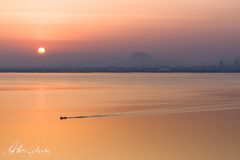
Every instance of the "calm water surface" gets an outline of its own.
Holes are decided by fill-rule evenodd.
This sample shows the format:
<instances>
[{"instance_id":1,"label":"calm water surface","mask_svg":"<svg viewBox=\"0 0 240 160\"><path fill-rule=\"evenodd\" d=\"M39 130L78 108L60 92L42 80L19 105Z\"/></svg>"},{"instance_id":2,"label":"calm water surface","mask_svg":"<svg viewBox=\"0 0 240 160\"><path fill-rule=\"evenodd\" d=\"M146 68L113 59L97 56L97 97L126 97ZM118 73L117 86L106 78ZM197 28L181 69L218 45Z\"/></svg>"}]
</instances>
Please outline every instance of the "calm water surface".
<instances>
[{"instance_id":1,"label":"calm water surface","mask_svg":"<svg viewBox=\"0 0 240 160\"><path fill-rule=\"evenodd\" d=\"M0 73L0 124L1 128L0 137L0 159L7 160L13 159L22 160L32 159L57 160L156 160L240 160L240 74L180 74L120 73L42 73ZM4 152L17 140L27 147L42 145L49 148L50 154L33 155L31 156L22 154L11 156L3 156ZM122 116L102 118L59 120L59 116L92 115L97 114L122 114Z\"/></svg>"}]
</instances>

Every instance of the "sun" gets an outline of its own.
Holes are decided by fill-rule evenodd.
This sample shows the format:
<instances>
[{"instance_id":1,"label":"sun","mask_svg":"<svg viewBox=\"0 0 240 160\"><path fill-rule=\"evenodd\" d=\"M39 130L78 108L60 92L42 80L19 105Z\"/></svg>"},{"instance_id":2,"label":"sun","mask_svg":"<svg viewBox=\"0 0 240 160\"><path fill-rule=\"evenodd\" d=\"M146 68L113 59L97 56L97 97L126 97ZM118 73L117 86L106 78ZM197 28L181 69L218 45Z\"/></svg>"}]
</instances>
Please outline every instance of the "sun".
<instances>
[{"instance_id":1,"label":"sun","mask_svg":"<svg viewBox=\"0 0 240 160\"><path fill-rule=\"evenodd\" d=\"M46 50L45 48L41 47L39 48L38 49L38 54L42 54L40 55L45 54Z\"/></svg>"}]
</instances>

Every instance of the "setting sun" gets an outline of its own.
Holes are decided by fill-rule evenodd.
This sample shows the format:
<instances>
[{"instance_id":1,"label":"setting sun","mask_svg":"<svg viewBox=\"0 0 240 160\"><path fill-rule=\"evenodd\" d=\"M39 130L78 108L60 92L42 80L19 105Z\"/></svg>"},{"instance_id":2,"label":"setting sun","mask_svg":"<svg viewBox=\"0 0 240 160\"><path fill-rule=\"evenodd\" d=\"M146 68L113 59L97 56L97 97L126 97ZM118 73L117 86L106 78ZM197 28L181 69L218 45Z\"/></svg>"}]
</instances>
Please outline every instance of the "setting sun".
<instances>
[{"instance_id":1,"label":"setting sun","mask_svg":"<svg viewBox=\"0 0 240 160\"><path fill-rule=\"evenodd\" d=\"M39 48L38 49L38 54L45 54L46 51L45 48L41 47Z\"/></svg>"}]
</instances>

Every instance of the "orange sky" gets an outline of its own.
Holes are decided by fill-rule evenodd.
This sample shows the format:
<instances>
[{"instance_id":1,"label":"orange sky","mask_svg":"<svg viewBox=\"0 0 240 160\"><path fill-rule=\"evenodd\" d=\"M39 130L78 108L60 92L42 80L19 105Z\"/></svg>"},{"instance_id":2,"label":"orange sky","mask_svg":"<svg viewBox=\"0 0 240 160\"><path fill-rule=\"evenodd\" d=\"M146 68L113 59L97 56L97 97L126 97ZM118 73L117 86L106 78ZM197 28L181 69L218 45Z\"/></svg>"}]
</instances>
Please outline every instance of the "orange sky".
<instances>
[{"instance_id":1,"label":"orange sky","mask_svg":"<svg viewBox=\"0 0 240 160\"><path fill-rule=\"evenodd\" d=\"M1 13L0 17L1 23L1 38L27 39L36 40L91 40L120 34L137 29L150 28L156 28L161 29L158 27L176 28L181 27L183 22L188 22L190 26L197 20L206 22L211 20L223 22L230 19L235 19L239 18L240 1L234 0L214 0L210 2L207 0L184 0L178 1L158 0L140 1L135 0L129 1L125 0L121 1L115 1L105 0L101 1L93 0L88 1L66 0L45 0L41 1L33 0L23 0L20 2L16 0L8 0L10 1L1 2L0 9Z\"/></svg>"},{"instance_id":2,"label":"orange sky","mask_svg":"<svg viewBox=\"0 0 240 160\"><path fill-rule=\"evenodd\" d=\"M20 1L14 0L0 1L0 19L1 23L0 38L1 42L19 45L27 50L31 50L43 45L53 52L63 52L71 50L80 51L108 50L111 52L125 48L125 51L131 52L138 49L156 53L160 51L158 43L170 44L174 45L181 41L188 42L199 41L204 42L208 41L220 44L218 35L224 33L221 38L223 44L227 40L236 41L239 37L238 30L240 26L240 2L237 0L189 0L150 0L146 1L142 0L123 0L119 1L103 0L102 1L94 0L83 1L77 0L24 0Z\"/></svg>"}]
</instances>

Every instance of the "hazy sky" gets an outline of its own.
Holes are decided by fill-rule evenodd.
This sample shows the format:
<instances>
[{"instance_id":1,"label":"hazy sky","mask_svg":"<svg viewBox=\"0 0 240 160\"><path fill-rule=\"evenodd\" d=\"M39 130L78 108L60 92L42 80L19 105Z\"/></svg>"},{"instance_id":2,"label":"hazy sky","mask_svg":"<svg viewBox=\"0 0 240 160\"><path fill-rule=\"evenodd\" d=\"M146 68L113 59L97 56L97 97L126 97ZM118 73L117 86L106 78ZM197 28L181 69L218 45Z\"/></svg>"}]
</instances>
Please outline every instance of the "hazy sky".
<instances>
[{"instance_id":1,"label":"hazy sky","mask_svg":"<svg viewBox=\"0 0 240 160\"><path fill-rule=\"evenodd\" d=\"M240 56L240 0L234 0L148 0L118 0L114 1L110 0L86 0L88 1L76 0L10 0L6 1L0 1L0 20L1 24L0 33L0 55L8 54L10 59L14 59L17 54L27 56L31 56L36 54L36 49L41 46L46 47L48 54L65 54L72 53L85 54L89 53L98 55L109 54L119 56L130 54L136 51L144 51L158 57L163 60L175 62L180 61L184 61L188 63L199 61L203 63L213 62L223 58L232 58Z\"/></svg>"}]
</instances>

